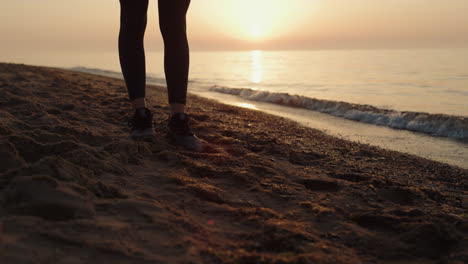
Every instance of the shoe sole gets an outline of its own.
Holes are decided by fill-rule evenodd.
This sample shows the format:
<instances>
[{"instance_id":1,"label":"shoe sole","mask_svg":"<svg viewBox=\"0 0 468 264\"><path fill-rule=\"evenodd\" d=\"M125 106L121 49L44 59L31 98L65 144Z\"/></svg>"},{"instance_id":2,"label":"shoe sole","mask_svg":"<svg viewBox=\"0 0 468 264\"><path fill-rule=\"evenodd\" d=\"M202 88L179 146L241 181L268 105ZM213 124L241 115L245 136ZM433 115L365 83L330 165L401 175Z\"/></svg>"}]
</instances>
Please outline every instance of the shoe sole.
<instances>
[{"instance_id":1,"label":"shoe sole","mask_svg":"<svg viewBox=\"0 0 468 264\"><path fill-rule=\"evenodd\" d=\"M130 139L142 139L154 137L155 133L153 128L146 128L148 129L140 130L136 130L132 132L129 136Z\"/></svg>"},{"instance_id":2,"label":"shoe sole","mask_svg":"<svg viewBox=\"0 0 468 264\"><path fill-rule=\"evenodd\" d=\"M192 144L184 140L186 139L182 138L176 138L176 136L169 134L167 136L171 144L179 146L187 150L193 151L196 152L203 152L204 146L203 142L197 137L195 136L193 136L197 142L198 143L192 143Z\"/></svg>"}]
</instances>

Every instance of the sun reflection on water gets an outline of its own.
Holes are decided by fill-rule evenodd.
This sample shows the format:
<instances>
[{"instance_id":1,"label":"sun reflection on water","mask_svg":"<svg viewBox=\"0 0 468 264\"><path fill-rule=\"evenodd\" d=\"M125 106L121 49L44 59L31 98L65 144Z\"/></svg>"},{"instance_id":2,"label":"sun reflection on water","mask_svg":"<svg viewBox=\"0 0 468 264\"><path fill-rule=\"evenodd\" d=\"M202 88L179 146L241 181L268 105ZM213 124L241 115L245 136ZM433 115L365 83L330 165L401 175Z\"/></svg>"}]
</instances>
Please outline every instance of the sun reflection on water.
<instances>
[{"instance_id":1,"label":"sun reflection on water","mask_svg":"<svg viewBox=\"0 0 468 264\"><path fill-rule=\"evenodd\" d=\"M258 109L255 105L246 103L236 103L237 106L250 109L254 109L254 110Z\"/></svg>"},{"instance_id":2,"label":"sun reflection on water","mask_svg":"<svg viewBox=\"0 0 468 264\"><path fill-rule=\"evenodd\" d=\"M263 79L263 52L260 50L255 50L251 51L251 82L257 84L261 83Z\"/></svg>"}]
</instances>

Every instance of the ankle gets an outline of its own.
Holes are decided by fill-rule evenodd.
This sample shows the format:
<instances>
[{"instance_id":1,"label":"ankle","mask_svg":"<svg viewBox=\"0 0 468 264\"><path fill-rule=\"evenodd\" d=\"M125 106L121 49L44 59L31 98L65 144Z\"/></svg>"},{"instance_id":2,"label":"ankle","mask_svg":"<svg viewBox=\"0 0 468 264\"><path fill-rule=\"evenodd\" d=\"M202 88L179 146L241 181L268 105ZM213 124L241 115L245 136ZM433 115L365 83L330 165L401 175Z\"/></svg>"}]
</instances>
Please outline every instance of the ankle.
<instances>
[{"instance_id":1,"label":"ankle","mask_svg":"<svg viewBox=\"0 0 468 264\"><path fill-rule=\"evenodd\" d=\"M181 104L173 103L175 104L170 104L170 112L171 116L173 116L177 114L184 114L185 112L185 104Z\"/></svg>"},{"instance_id":2,"label":"ankle","mask_svg":"<svg viewBox=\"0 0 468 264\"><path fill-rule=\"evenodd\" d=\"M134 110L138 110L137 109L146 107L146 102L145 97L141 97L143 98L138 98L131 101L132 106Z\"/></svg>"}]
</instances>

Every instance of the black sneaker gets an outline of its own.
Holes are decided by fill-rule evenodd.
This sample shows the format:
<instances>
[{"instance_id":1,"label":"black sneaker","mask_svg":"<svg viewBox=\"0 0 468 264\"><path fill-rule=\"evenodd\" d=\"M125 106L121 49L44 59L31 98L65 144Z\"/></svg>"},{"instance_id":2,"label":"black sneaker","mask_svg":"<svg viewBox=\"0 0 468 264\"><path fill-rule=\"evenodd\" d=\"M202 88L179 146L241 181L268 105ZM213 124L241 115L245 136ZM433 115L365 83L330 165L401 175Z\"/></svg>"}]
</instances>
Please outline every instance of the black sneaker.
<instances>
[{"instance_id":1,"label":"black sneaker","mask_svg":"<svg viewBox=\"0 0 468 264\"><path fill-rule=\"evenodd\" d=\"M190 126L190 120L187 114L183 113L177 113L172 116L169 120L168 125L169 129L169 133L168 135L173 144L179 145L187 149L199 152L203 151L203 144L201 140L195 135L193 133Z\"/></svg>"},{"instance_id":2,"label":"black sneaker","mask_svg":"<svg viewBox=\"0 0 468 264\"><path fill-rule=\"evenodd\" d=\"M138 108L135 112L134 116L128 121L128 125L131 130L129 138L134 139L138 139L150 137L154 136L153 119L153 115L149 109L145 107L141 107L143 108Z\"/></svg>"}]
</instances>

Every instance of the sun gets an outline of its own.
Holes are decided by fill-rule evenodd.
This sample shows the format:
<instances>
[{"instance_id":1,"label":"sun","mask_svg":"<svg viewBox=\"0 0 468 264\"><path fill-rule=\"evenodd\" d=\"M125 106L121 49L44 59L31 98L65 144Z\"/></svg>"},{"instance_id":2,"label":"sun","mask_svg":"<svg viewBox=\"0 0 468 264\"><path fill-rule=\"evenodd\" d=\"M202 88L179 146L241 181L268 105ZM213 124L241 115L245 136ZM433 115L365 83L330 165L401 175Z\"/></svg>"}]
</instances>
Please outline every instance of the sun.
<instances>
[{"instance_id":1,"label":"sun","mask_svg":"<svg viewBox=\"0 0 468 264\"><path fill-rule=\"evenodd\" d=\"M265 42L285 35L297 29L298 26L303 24L303 20L311 16L310 13L315 10L315 0L299 0L289 1L283 0L205 0L200 0L195 7L199 9L200 14L208 14L201 17L206 23L216 29L220 34L244 41L252 42ZM303 4L297 4L299 1Z\"/></svg>"},{"instance_id":2,"label":"sun","mask_svg":"<svg viewBox=\"0 0 468 264\"><path fill-rule=\"evenodd\" d=\"M268 39L275 36L283 29L281 24L284 23L286 14L285 9L286 1L258 0L238 0L227 2L220 11L223 15L223 21L228 25L226 28L232 35L245 40L259 41Z\"/></svg>"},{"instance_id":3,"label":"sun","mask_svg":"<svg viewBox=\"0 0 468 264\"><path fill-rule=\"evenodd\" d=\"M250 31L249 29L250 37L253 39L261 39L265 34L265 29L261 26L263 25L257 24L254 24L250 25Z\"/></svg>"}]
</instances>

